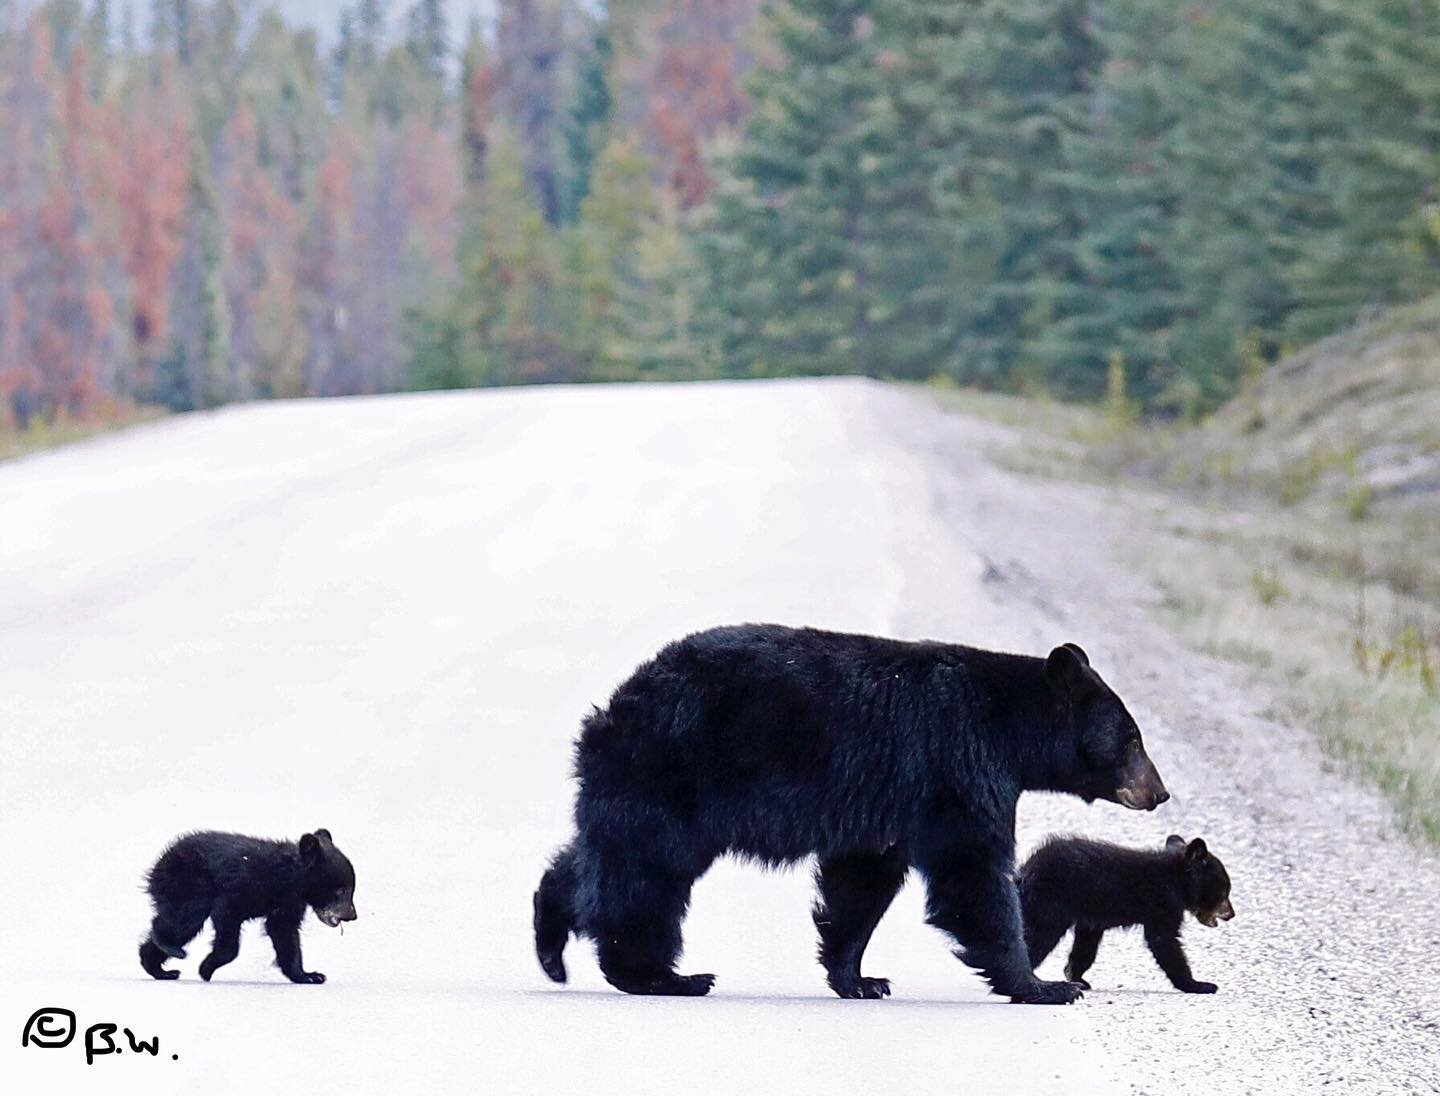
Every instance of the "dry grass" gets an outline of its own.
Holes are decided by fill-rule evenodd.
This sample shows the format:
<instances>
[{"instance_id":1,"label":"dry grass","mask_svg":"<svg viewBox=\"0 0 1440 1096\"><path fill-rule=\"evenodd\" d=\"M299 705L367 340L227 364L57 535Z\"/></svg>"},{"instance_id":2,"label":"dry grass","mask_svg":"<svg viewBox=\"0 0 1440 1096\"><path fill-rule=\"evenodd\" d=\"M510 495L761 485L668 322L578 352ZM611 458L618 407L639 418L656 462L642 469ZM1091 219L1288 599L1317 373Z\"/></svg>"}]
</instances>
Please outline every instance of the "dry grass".
<instances>
[{"instance_id":1,"label":"dry grass","mask_svg":"<svg viewBox=\"0 0 1440 1096\"><path fill-rule=\"evenodd\" d=\"M100 434L155 420L168 413L162 408L116 405L90 419L78 420L63 416L51 421L34 420L22 430L0 418L0 461L11 459L41 450L67 444Z\"/></svg>"}]
</instances>

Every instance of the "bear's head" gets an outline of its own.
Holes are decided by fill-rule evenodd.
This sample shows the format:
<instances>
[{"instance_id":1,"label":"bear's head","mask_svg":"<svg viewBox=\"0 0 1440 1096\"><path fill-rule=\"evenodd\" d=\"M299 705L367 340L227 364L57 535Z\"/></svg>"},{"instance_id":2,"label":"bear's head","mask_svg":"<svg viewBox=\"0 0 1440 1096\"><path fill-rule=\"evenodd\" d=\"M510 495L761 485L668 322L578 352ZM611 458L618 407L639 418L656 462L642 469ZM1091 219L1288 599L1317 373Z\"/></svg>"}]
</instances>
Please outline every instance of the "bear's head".
<instances>
[{"instance_id":1,"label":"bear's head","mask_svg":"<svg viewBox=\"0 0 1440 1096\"><path fill-rule=\"evenodd\" d=\"M1074 734L1074 754L1068 771L1062 775L1059 789L1076 795L1090 802L1100 798L1137 810L1152 810L1169 799L1169 793L1144 748L1140 730L1120 699L1092 668L1083 649L1068 643L1054 649L1045 663L1045 677L1067 715Z\"/></svg>"},{"instance_id":2,"label":"bear's head","mask_svg":"<svg viewBox=\"0 0 1440 1096\"><path fill-rule=\"evenodd\" d=\"M1179 835L1171 835L1166 842L1166 850L1179 857L1185 886L1186 908L1206 927L1216 927L1219 921L1233 919L1234 911L1230 901L1230 880L1224 865L1208 849L1203 839L1197 838L1187 842Z\"/></svg>"},{"instance_id":3,"label":"bear's head","mask_svg":"<svg viewBox=\"0 0 1440 1096\"><path fill-rule=\"evenodd\" d=\"M358 919L354 904L355 874L351 862L333 843L330 832L323 828L302 836L298 844L304 879L304 898L322 922L332 928L343 922Z\"/></svg>"}]
</instances>

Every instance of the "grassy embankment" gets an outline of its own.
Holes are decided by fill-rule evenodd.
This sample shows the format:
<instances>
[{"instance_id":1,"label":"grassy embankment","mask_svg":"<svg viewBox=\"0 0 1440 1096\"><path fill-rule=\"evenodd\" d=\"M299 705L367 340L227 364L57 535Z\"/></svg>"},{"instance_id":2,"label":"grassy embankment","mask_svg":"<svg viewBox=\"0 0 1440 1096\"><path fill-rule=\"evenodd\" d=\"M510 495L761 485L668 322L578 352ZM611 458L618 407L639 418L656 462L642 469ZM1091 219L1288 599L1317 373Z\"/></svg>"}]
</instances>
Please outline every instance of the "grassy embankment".
<instances>
[{"instance_id":1,"label":"grassy embankment","mask_svg":"<svg viewBox=\"0 0 1440 1096\"><path fill-rule=\"evenodd\" d=\"M1194 647L1249 667L1285 699L1283 716L1311 728L1332 758L1385 791L1408 833L1440 845L1440 299L1398 312L1278 362L1200 427L1135 426L1124 413L967 392L939 392L943 405L1006 423L1021 431L1020 440L995 454L1007 466L1035 474L1077 476L1146 490L1156 501L1140 564L1163 591L1166 619Z\"/></svg>"}]
</instances>

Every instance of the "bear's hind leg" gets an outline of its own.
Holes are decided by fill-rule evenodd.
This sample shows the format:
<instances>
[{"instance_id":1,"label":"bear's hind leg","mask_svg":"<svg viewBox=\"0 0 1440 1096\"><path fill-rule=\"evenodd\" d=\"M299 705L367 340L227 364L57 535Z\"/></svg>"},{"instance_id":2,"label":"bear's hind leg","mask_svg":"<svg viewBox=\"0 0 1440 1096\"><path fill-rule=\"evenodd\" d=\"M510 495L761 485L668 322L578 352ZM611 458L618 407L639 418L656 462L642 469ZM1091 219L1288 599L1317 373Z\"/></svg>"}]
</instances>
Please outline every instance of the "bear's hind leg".
<instances>
[{"instance_id":1,"label":"bear's hind leg","mask_svg":"<svg viewBox=\"0 0 1440 1096\"><path fill-rule=\"evenodd\" d=\"M682 949L681 925L686 911L693 882L699 873L685 874L663 865L658 857L647 857L637 843L611 842L588 858L595 873L594 907L587 919L586 932L596 940L599 965L607 982L626 993L648 995L704 996L714 984L714 974L678 975L673 969Z\"/></svg>"},{"instance_id":2,"label":"bear's hind leg","mask_svg":"<svg viewBox=\"0 0 1440 1096\"><path fill-rule=\"evenodd\" d=\"M142 968L153 977L160 980L179 978L179 972L165 969L163 965L167 958L185 959L187 954L184 946L200 932L210 912L210 902L206 900L178 903L157 903L157 912L152 922L150 934L140 947L139 951Z\"/></svg>"},{"instance_id":3,"label":"bear's hind leg","mask_svg":"<svg viewBox=\"0 0 1440 1096\"><path fill-rule=\"evenodd\" d=\"M860 973L861 959L874 930L903 883L908 866L898 850L892 848L884 853L855 853L821 860L815 874L820 896L811 914L820 936L819 960L826 969L828 985L842 998L879 999L891 993L888 978L866 978Z\"/></svg>"}]
</instances>

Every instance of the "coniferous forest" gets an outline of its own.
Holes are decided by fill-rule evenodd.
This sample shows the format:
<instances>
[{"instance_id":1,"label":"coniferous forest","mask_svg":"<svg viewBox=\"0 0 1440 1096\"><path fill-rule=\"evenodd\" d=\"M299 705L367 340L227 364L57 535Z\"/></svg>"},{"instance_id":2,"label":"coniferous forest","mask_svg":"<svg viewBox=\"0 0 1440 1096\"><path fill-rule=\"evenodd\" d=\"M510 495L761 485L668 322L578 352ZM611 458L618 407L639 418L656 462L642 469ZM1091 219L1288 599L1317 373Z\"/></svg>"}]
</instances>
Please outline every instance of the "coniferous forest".
<instances>
[{"instance_id":1,"label":"coniferous forest","mask_svg":"<svg viewBox=\"0 0 1440 1096\"><path fill-rule=\"evenodd\" d=\"M333 29L298 27L251 0L164 0L122 7L111 0L0 0L0 418L12 426L148 403L189 410L242 399L536 382L858 373L1086 398L1119 392L1156 415L1192 417L1219 403L1270 360L1384 307L1440 290L1440 0L611 0L501 0L491 22L450 27L441 1L355 0Z\"/></svg>"}]
</instances>

